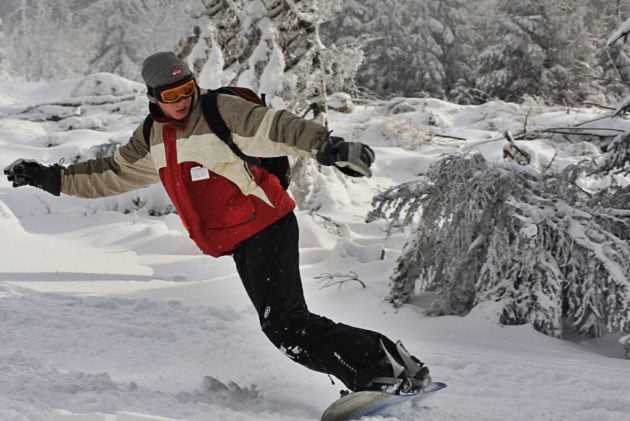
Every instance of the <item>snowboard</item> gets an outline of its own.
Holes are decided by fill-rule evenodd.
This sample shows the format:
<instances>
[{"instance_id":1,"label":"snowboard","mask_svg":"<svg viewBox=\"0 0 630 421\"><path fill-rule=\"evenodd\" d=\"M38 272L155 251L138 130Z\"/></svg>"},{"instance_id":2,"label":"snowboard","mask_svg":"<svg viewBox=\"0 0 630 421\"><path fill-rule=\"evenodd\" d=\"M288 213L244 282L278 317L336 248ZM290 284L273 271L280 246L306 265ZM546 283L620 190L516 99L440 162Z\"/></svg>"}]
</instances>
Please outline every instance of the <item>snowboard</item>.
<instances>
[{"instance_id":1,"label":"snowboard","mask_svg":"<svg viewBox=\"0 0 630 421\"><path fill-rule=\"evenodd\" d=\"M377 391L362 391L351 393L342 397L334 402L326 409L321 418L321 421L341 421L354 420L364 416L379 415L386 409L410 400L415 400L422 399L433 393L446 387L447 385L441 382L433 382L425 388L417 393L406 395L398 395Z\"/></svg>"}]
</instances>

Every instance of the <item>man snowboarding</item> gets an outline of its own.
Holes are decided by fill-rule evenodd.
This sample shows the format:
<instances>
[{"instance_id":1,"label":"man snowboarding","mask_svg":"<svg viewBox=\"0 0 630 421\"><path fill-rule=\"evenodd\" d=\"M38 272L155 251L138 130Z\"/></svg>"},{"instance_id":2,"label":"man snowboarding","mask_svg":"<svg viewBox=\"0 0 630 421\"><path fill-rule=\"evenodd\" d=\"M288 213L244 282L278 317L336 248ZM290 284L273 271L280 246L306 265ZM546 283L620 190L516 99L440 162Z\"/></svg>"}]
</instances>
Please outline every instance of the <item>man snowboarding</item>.
<instances>
[{"instance_id":1,"label":"man snowboarding","mask_svg":"<svg viewBox=\"0 0 630 421\"><path fill-rule=\"evenodd\" d=\"M138 126L127 143L110 156L64 166L56 165L47 166L31 160L19 159L3 170L14 187L32 185L58 196L62 193L85 198L95 198L119 194L157 182L162 183L191 238L204 253L213 256L232 255L238 273L249 296L257 311L262 329L271 342L293 360L311 369L337 377L351 390L387 390L394 393L406 393L423 387L430 382L427 367L406 351L400 342L396 343L379 333L342 324L309 312L304 298L299 269L298 226L293 210L295 203L276 177L263 167L246 161L213 132L201 104L207 92L197 86L194 76L186 63L171 52L159 52L148 57L143 63L142 76L147 87L151 120ZM347 175L360 177L369 175L375 155L369 146L331 136L325 127L287 112L261 106L235 95L219 94L216 98L216 111L229 130L230 138L244 154L251 157L310 156L323 165L334 166Z\"/></svg>"}]
</instances>

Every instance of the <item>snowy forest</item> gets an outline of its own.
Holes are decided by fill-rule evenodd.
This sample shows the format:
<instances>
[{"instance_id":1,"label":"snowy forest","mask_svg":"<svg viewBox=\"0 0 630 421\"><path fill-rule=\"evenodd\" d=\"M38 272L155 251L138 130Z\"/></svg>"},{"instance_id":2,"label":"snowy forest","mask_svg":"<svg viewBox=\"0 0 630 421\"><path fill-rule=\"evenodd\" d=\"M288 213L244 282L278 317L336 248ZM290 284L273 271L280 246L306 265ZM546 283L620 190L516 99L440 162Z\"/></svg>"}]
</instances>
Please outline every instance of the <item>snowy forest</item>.
<instances>
[{"instance_id":1,"label":"snowy forest","mask_svg":"<svg viewBox=\"0 0 630 421\"><path fill-rule=\"evenodd\" d=\"M526 1L492 0L465 2L460 0L420 1L402 0L320 1L219 1L111 0L66 2L20 0L4 5L0 65L1 78L32 81L60 79L105 72L138 81L142 58L158 49L172 49L188 60L202 86L210 88L231 84L251 87L272 97L272 104L326 119L321 106L329 93L344 92L356 101L375 101L397 97L437 98L460 104L480 104L492 100L572 107L589 105L611 109L614 119L624 119L630 106L622 100L630 93L630 43L624 42L630 30L624 18L630 15L630 4L619 0ZM396 305L410 301L419 289L439 292L433 314L465 314L484 300L507 300L500 319L503 324L530 323L544 333L559 337L573 333L594 338L610 332L630 333L630 207L627 175L630 169L630 134L593 125L538 133L526 129L513 135L506 132L505 166L492 165L477 154L447 157L418 180L391 188L374 197L374 207L368 219L385 218L398 227L415 226L418 234L408 244L391 279L390 301ZM557 172L530 166L531 157L513 142L542 136L580 142L587 140L605 153L597 159ZM311 207L313 165L298 161L293 191L303 209ZM161 198L151 211L157 214L172 211ZM145 198L135 203L156 203Z\"/></svg>"},{"instance_id":2,"label":"snowy forest","mask_svg":"<svg viewBox=\"0 0 630 421\"><path fill-rule=\"evenodd\" d=\"M630 78L630 47L624 42L610 42L610 37L630 14L630 3L622 0L536 0L517 2L506 0L481 0L470 2L459 0L421 1L417 0L281 1L275 0L241 1L190 0L177 2L162 0L77 0L60 2L52 0L8 0L2 3L0 32L5 37L0 58L0 77L15 77L30 80L57 79L102 72L108 72L139 81L139 67L144 57L157 50L176 50L181 56L190 56L202 81L214 86L237 81L280 94L289 102L298 101L289 81L278 87L264 71L265 65L280 59L286 71L299 78L300 73L312 75L298 96L315 95L321 88L320 78L326 77L329 91L343 90L352 94L380 98L399 96L428 96L466 104L482 103L492 98L519 102L531 95L551 104L576 105L588 102L608 105L625 96ZM264 29L274 27L275 39ZM258 73L253 81L251 71Z\"/></svg>"}]
</instances>

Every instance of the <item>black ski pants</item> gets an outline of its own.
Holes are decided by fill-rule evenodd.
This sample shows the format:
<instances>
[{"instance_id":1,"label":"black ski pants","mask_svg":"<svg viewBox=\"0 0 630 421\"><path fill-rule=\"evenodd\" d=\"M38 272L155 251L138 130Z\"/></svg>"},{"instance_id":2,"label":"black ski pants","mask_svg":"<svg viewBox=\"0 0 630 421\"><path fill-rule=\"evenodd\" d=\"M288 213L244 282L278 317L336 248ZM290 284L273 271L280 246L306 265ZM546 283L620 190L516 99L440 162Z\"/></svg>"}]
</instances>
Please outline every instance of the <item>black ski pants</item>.
<instances>
[{"instance_id":1,"label":"black ski pants","mask_svg":"<svg viewBox=\"0 0 630 421\"><path fill-rule=\"evenodd\" d=\"M262 329L272 343L291 359L311 369L335 376L352 390L362 389L369 385L371 379L378 376L392 376L392 370L380 344L381 340L390 352L395 352L395 343L378 333L334 322L329 319L309 312L305 302L299 270L299 250L298 245L299 231L296 217L292 212L242 243L233 254L238 272L247 292L257 311Z\"/></svg>"}]
</instances>

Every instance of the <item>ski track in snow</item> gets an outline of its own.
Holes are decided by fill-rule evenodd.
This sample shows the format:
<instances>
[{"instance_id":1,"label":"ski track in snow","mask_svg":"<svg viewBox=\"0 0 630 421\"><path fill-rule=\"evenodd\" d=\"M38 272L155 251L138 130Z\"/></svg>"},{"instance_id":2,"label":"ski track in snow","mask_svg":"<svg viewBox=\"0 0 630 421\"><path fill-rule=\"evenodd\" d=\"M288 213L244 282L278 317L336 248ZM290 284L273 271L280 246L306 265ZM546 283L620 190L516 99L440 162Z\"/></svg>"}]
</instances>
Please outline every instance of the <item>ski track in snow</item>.
<instances>
[{"instance_id":1,"label":"ski track in snow","mask_svg":"<svg viewBox=\"0 0 630 421\"><path fill-rule=\"evenodd\" d=\"M203 391L200 384L186 384L186 378L200 380L204 374L219 372L227 380L231 371L220 368L249 358L249 337L264 348L264 338L258 337L251 312L208 306L188 306L179 302L111 297L80 297L36 292L0 284L0 317L3 321L0 361L0 419L17 420L26 415L32 420L49 419L57 407L72 412L114 413L121 410L153 414L180 419L220 420L225 419L315 419L314 409L298 404L293 407L278 396L266 397L264 388L259 392L250 385L231 391ZM517 346L519 334L502 337L493 331L485 348L477 344L444 346L445 338L438 335L439 328L459 332L453 317L444 324L428 320L420 325L427 343L422 347L424 360L431 362L432 372L450 386L416 405L412 401L390 412L396 419L413 420L420 411L423 420L489 419L496 420L562 420L568 418L578 420L622 420L630 411L627 391L630 386L626 362L604 366L600 364L604 359L558 343L550 356L521 354L516 346L513 353L492 349L492 342L511 341ZM526 338L537 335L528 329L522 329ZM235 372L246 381L240 366Z\"/></svg>"},{"instance_id":2,"label":"ski track in snow","mask_svg":"<svg viewBox=\"0 0 630 421\"><path fill-rule=\"evenodd\" d=\"M35 419L45 419L57 408L80 412L97 412L112 413L121 409L195 419L230 419L232 411L255 414L262 419L274 419L276 415L265 418L264 414L274 403L263 400L251 385L234 391L204 392L200 385L180 392L163 392L154 383L166 384L194 367L186 367L190 361L202 362L210 357L219 363L217 354L238 355L240 351L231 344L240 342L256 327L245 321L243 315L229 308L221 309L205 306L197 307L185 306L178 302L104 297L77 297L53 294L42 294L0 284L0 318L3 322L0 359L0 419L18 419L22 415ZM221 347L220 354L212 350L214 346ZM205 372L199 371L199 382Z\"/></svg>"}]
</instances>

